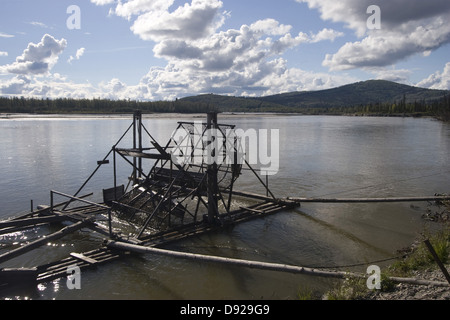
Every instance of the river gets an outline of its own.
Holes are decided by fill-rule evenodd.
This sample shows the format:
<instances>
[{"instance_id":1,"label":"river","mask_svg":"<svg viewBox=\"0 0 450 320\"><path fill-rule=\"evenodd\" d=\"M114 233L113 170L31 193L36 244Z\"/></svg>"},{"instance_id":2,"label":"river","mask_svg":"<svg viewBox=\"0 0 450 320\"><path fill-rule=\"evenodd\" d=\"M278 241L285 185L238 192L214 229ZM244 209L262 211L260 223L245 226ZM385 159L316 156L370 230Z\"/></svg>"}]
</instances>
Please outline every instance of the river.
<instances>
[{"instance_id":1,"label":"river","mask_svg":"<svg viewBox=\"0 0 450 320\"><path fill-rule=\"evenodd\" d=\"M431 196L437 193L450 193L450 125L432 119L271 115L219 115L219 122L234 124L241 129L279 129L280 171L269 179L269 186L276 197L384 197ZM345 266L344 270L365 271L371 262L387 259L399 255L396 251L409 245L427 225L421 217L427 209L428 203L380 203L376 204L303 204L301 208L245 223L214 233L173 244L168 248L197 253L309 267L330 267ZM298 293L307 290L323 293L335 284L335 280L186 261L152 255L126 258L82 273L82 290L68 290L65 278L42 284L36 288L3 294L3 298L20 299L214 299L298 299ZM129 126L133 117L25 117L0 120L0 220L29 210L31 199L35 205L50 203L50 189L73 195ZM70 253L98 247L103 237L82 231L6 263L0 267L30 267L64 258ZM154 138L164 145L181 119L174 115L145 116L143 123ZM86 187L85 193L94 192L93 200L99 200L101 189L113 186L112 169L110 165L103 167ZM19 242L31 240L49 231L45 228L37 228L31 232L0 236L0 252ZM244 175L238 182L238 189L261 193L265 192L251 176ZM129 168L124 162L118 173L119 181L127 181ZM199 120L199 116L182 116L184 121Z\"/></svg>"}]
</instances>

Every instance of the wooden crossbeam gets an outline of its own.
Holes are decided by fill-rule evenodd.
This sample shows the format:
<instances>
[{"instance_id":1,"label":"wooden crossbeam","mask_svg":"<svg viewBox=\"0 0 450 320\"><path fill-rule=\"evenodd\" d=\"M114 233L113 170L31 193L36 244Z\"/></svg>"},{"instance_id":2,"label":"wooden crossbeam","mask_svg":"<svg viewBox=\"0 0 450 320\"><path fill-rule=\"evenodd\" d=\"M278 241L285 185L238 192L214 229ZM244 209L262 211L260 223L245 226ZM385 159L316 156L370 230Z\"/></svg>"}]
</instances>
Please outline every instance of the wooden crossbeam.
<instances>
[{"instance_id":1,"label":"wooden crossbeam","mask_svg":"<svg viewBox=\"0 0 450 320\"><path fill-rule=\"evenodd\" d=\"M72 253L69 255L79 260L87 263L91 265L95 265L99 262L97 260L90 258L82 254L76 253Z\"/></svg>"}]
</instances>

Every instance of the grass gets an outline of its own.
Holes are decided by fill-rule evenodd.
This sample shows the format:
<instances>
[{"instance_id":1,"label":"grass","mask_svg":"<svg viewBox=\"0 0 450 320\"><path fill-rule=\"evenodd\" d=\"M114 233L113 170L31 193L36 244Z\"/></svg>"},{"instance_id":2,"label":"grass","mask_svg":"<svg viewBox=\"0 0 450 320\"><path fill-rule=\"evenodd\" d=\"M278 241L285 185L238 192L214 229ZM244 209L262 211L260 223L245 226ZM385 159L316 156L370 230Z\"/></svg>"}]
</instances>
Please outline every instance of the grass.
<instances>
[{"instance_id":1,"label":"grass","mask_svg":"<svg viewBox=\"0 0 450 320\"><path fill-rule=\"evenodd\" d=\"M422 239L407 256L401 260L397 261L387 268L381 275L381 292L391 292L395 287L395 282L389 279L391 277L414 277L414 272L431 268L437 268L437 265L432 255L424 243L424 240L428 239L436 252L440 260L445 264L450 263L450 223L445 223L440 231L433 234L426 233L422 235ZM363 299L370 295L370 290L367 288L366 279L348 278L341 282L334 288L329 291L324 297L328 300L354 300Z\"/></svg>"},{"instance_id":2,"label":"grass","mask_svg":"<svg viewBox=\"0 0 450 320\"><path fill-rule=\"evenodd\" d=\"M390 277L414 277L414 272L431 268L437 268L437 264L423 241L428 239L436 252L440 260L445 264L450 264L450 222L447 218L445 221L439 221L440 230L433 232L426 231L422 233L421 238L417 240L417 243L410 248L409 251L403 259L397 261L381 272L381 292L391 292L395 287L395 282L390 279ZM359 278L349 278L340 281L321 298L328 300L353 300L364 299L370 296L371 291L367 287L367 279ZM298 300L310 300L321 299L315 295L313 291L306 288L298 291ZM442 206L445 210L440 212L441 216L450 216L450 200L439 204L440 209Z\"/></svg>"},{"instance_id":3,"label":"grass","mask_svg":"<svg viewBox=\"0 0 450 320\"><path fill-rule=\"evenodd\" d=\"M411 254L406 257L406 258L396 262L390 267L390 271L393 276L406 277L411 276L414 271L426 269L435 264L434 258L427 248L423 241L421 241ZM446 223L446 227L433 235L423 235L423 240L429 239L440 260L445 264L449 263L450 259L450 225Z\"/></svg>"}]
</instances>

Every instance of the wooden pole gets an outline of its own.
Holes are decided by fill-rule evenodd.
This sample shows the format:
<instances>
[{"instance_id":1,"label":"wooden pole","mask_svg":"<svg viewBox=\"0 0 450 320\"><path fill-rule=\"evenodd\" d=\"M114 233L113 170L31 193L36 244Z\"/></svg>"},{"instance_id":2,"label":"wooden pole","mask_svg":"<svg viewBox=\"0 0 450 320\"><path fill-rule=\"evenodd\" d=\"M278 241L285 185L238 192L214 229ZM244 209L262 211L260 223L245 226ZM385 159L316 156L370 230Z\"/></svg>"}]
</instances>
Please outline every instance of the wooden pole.
<instances>
[{"instance_id":1,"label":"wooden pole","mask_svg":"<svg viewBox=\"0 0 450 320\"><path fill-rule=\"evenodd\" d=\"M113 151L114 148L120 143L130 130L133 126L133 122L126 131L104 158L102 162L101 160L97 167L94 171L83 184L74 195L76 198L79 194L93 177L101 167L108 158ZM72 199L65 204L65 205L62 210L63 211L72 203Z\"/></svg>"},{"instance_id":2,"label":"wooden pole","mask_svg":"<svg viewBox=\"0 0 450 320\"><path fill-rule=\"evenodd\" d=\"M259 176L255 171L250 165L246 159L245 161L246 165L248 166L257 178L262 185L264 186L268 194L269 192L273 199L273 200L277 200L273 193L271 191L268 187Z\"/></svg>"},{"instance_id":3,"label":"wooden pole","mask_svg":"<svg viewBox=\"0 0 450 320\"><path fill-rule=\"evenodd\" d=\"M437 201L450 200L450 196L435 196L431 197L403 197L381 198L300 198L288 197L287 199L295 202L306 203L373 203L404 202L416 202Z\"/></svg>"},{"instance_id":4,"label":"wooden pole","mask_svg":"<svg viewBox=\"0 0 450 320\"><path fill-rule=\"evenodd\" d=\"M208 205L208 219L210 223L214 223L218 217L218 195L217 197L218 189L218 170L217 163L212 163L207 165L207 183ZM212 130L217 130L218 126L217 119L217 112L209 112L207 115L208 143L210 144L206 147L208 151L208 157L212 158L217 155L218 147L217 140L213 141L213 137L211 135ZM214 154L210 154L212 150L214 150Z\"/></svg>"},{"instance_id":5,"label":"wooden pole","mask_svg":"<svg viewBox=\"0 0 450 320\"><path fill-rule=\"evenodd\" d=\"M89 224L89 221L81 221L75 224L64 228L57 232L50 235L44 237L28 244L0 255L0 263L10 260L18 256L30 251L47 243L51 241L56 240L65 236L66 235L83 228Z\"/></svg>"},{"instance_id":6,"label":"wooden pole","mask_svg":"<svg viewBox=\"0 0 450 320\"><path fill-rule=\"evenodd\" d=\"M108 241L107 246L111 248L143 254L153 254L198 261L218 263L237 266L271 271L286 272L296 274L301 274L313 276L344 279L351 277L366 279L366 275L357 273L353 273L338 271L328 271L297 266L270 263L228 258L180 252L161 249L130 244L122 242ZM396 277L398 278L389 278L396 282L402 282L417 285L430 285L442 287L446 287L449 285L444 282L431 281Z\"/></svg>"},{"instance_id":7,"label":"wooden pole","mask_svg":"<svg viewBox=\"0 0 450 320\"><path fill-rule=\"evenodd\" d=\"M48 217L43 217L29 218L18 220L9 220L11 221L0 222L0 229L2 229L14 227L25 227L32 226L40 224L45 224L49 223L60 222L68 220L68 218L64 216L46 216Z\"/></svg>"},{"instance_id":8,"label":"wooden pole","mask_svg":"<svg viewBox=\"0 0 450 320\"><path fill-rule=\"evenodd\" d=\"M107 206L92 202L75 196L71 196L57 191L52 190L51 193L51 198L53 198L53 194L55 194L74 200L82 202L88 204L104 209L109 209L109 207ZM53 208L53 204L52 202L52 206Z\"/></svg>"},{"instance_id":9,"label":"wooden pole","mask_svg":"<svg viewBox=\"0 0 450 320\"><path fill-rule=\"evenodd\" d=\"M428 249L432 255L434 259L443 273L445 277L449 284L450 284L450 275L446 268L438 256L432 245L429 240L425 240L424 242Z\"/></svg>"}]
</instances>

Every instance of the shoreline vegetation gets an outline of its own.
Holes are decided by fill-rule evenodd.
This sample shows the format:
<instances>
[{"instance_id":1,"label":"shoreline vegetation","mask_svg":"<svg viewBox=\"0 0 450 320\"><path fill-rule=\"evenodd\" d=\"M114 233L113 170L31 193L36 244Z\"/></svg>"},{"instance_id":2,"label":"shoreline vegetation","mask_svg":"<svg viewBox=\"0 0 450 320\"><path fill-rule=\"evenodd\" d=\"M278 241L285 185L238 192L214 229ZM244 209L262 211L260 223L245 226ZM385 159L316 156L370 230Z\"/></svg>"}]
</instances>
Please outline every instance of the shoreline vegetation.
<instances>
[{"instance_id":1,"label":"shoreline vegetation","mask_svg":"<svg viewBox=\"0 0 450 320\"><path fill-rule=\"evenodd\" d=\"M450 270L450 200L429 205L426 211L423 215L423 219L433 224L433 231L428 230L424 230L418 237L410 247L398 250L398 254L402 254L402 258L397 260L382 271L381 278L381 290L368 290L365 279L355 279L349 278L343 281L339 282L336 286L321 297L314 297L313 292L299 292L299 298L305 300L323 299L324 300L450 300L450 287L438 287L430 285L426 286L420 286L401 283L396 283L390 280L390 277L414 278L423 280L445 282L447 281L443 273L438 266L434 258L425 244L425 240L429 240L439 259L447 270Z\"/></svg>"},{"instance_id":2,"label":"shoreline vegetation","mask_svg":"<svg viewBox=\"0 0 450 320\"><path fill-rule=\"evenodd\" d=\"M143 114L203 114L211 111L240 114L327 115L364 116L417 117L433 117L443 121L450 121L450 91L421 88L382 80L369 80L335 88L316 91L302 91L283 93L270 96L254 97L240 97L212 94L203 94L176 99L172 101L148 101L100 99L48 98L9 96L0 97L0 114L34 114L44 116L54 114L72 115L76 114L89 115L108 115L129 114L137 110L141 110Z\"/></svg>"},{"instance_id":3,"label":"shoreline vegetation","mask_svg":"<svg viewBox=\"0 0 450 320\"><path fill-rule=\"evenodd\" d=\"M261 114L306 115L360 116L395 117L432 117L445 122L450 122L450 94L434 100L413 101L405 95L399 100L391 102L380 102L346 106L338 105L292 106L261 102L250 98L229 98L211 95L207 95L170 101L143 102L128 100L89 99L70 99L66 98L50 99L45 99L17 97L0 97L0 118L6 119L23 115L31 115L49 117L56 115L75 116L116 116L130 114L137 110L141 110L144 115L164 114L169 115L177 114L184 115L202 114L212 111L216 111L230 115L254 115Z\"/></svg>"}]
</instances>

